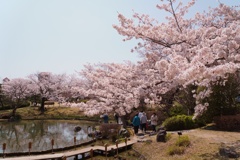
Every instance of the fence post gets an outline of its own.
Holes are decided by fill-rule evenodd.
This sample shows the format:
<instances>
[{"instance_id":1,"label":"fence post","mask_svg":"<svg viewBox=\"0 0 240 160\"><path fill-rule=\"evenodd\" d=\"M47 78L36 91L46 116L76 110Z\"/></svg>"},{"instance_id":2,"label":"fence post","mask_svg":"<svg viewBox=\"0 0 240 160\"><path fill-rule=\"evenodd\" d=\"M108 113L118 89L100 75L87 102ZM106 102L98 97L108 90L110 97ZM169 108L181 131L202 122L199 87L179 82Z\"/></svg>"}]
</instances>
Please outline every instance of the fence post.
<instances>
[{"instance_id":1,"label":"fence post","mask_svg":"<svg viewBox=\"0 0 240 160\"><path fill-rule=\"evenodd\" d=\"M76 150L76 135L74 138L74 147Z\"/></svg>"},{"instance_id":2,"label":"fence post","mask_svg":"<svg viewBox=\"0 0 240 160\"><path fill-rule=\"evenodd\" d=\"M118 142L120 141L116 140L117 153L117 158L118 156Z\"/></svg>"},{"instance_id":3,"label":"fence post","mask_svg":"<svg viewBox=\"0 0 240 160\"><path fill-rule=\"evenodd\" d=\"M30 141L28 145L29 152L29 156L30 156L30 152L32 147L32 143Z\"/></svg>"},{"instance_id":4,"label":"fence post","mask_svg":"<svg viewBox=\"0 0 240 160\"><path fill-rule=\"evenodd\" d=\"M90 152L91 160L93 160L93 149L91 149Z\"/></svg>"},{"instance_id":5,"label":"fence post","mask_svg":"<svg viewBox=\"0 0 240 160\"><path fill-rule=\"evenodd\" d=\"M127 137L125 137L125 141L126 149L127 151Z\"/></svg>"},{"instance_id":6,"label":"fence post","mask_svg":"<svg viewBox=\"0 0 240 160\"><path fill-rule=\"evenodd\" d=\"M3 150L3 159L5 156L6 144L7 143L3 143L3 148L2 146Z\"/></svg>"},{"instance_id":7,"label":"fence post","mask_svg":"<svg viewBox=\"0 0 240 160\"><path fill-rule=\"evenodd\" d=\"M52 154L53 152L54 140L53 138L51 141L52 149Z\"/></svg>"},{"instance_id":8,"label":"fence post","mask_svg":"<svg viewBox=\"0 0 240 160\"><path fill-rule=\"evenodd\" d=\"M95 132L91 132L93 133L92 136L94 142L95 140Z\"/></svg>"},{"instance_id":9,"label":"fence post","mask_svg":"<svg viewBox=\"0 0 240 160\"><path fill-rule=\"evenodd\" d=\"M107 160L107 148L108 144L107 143L103 146L105 146L105 154Z\"/></svg>"}]
</instances>

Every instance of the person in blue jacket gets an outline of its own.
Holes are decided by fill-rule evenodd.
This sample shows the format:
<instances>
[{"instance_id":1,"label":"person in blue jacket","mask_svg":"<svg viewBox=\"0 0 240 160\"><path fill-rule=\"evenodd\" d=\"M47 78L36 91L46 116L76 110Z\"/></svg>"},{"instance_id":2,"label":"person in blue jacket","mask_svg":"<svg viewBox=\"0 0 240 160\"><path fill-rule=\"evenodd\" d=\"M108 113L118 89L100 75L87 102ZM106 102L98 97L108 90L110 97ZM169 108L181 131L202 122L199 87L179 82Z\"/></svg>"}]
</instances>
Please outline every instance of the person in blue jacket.
<instances>
[{"instance_id":1,"label":"person in blue jacket","mask_svg":"<svg viewBox=\"0 0 240 160\"><path fill-rule=\"evenodd\" d=\"M139 114L136 114L133 119L132 123L134 128L134 133L137 134L138 134L138 131L140 123L140 119L138 115Z\"/></svg>"},{"instance_id":2,"label":"person in blue jacket","mask_svg":"<svg viewBox=\"0 0 240 160\"><path fill-rule=\"evenodd\" d=\"M106 112L102 115L100 115L100 118L103 118L103 122L106 123L108 123L109 119L107 112L105 111Z\"/></svg>"},{"instance_id":3,"label":"person in blue jacket","mask_svg":"<svg viewBox=\"0 0 240 160\"><path fill-rule=\"evenodd\" d=\"M106 112L103 116L103 119L104 123L108 123L109 119L108 114Z\"/></svg>"}]
</instances>

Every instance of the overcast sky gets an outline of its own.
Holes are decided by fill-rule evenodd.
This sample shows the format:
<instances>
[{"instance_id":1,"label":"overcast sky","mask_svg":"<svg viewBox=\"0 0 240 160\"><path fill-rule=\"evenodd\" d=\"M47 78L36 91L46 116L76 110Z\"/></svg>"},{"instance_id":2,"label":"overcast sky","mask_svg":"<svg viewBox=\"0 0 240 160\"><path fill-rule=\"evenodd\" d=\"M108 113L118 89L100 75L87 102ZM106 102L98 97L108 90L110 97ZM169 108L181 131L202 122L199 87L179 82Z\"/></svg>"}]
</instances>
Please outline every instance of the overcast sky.
<instances>
[{"instance_id":1,"label":"overcast sky","mask_svg":"<svg viewBox=\"0 0 240 160\"><path fill-rule=\"evenodd\" d=\"M164 21L164 14L156 8L156 4L163 3L159 0L0 0L0 80L6 77L11 78L23 78L33 73L40 72L65 73L72 74L83 69L83 65L88 63L92 64L110 62L123 63L126 59L135 62L140 60L137 53L131 53L130 51L135 45L137 41L125 42L122 41L123 37L116 32L111 25L119 23L117 18L118 12L130 18L133 12L146 13L154 17L160 21ZM213 7L218 5L217 0L199 0L190 13L192 14L198 11L207 10L209 5ZM223 3L230 5L240 5L240 0L219 0Z\"/></svg>"}]
</instances>

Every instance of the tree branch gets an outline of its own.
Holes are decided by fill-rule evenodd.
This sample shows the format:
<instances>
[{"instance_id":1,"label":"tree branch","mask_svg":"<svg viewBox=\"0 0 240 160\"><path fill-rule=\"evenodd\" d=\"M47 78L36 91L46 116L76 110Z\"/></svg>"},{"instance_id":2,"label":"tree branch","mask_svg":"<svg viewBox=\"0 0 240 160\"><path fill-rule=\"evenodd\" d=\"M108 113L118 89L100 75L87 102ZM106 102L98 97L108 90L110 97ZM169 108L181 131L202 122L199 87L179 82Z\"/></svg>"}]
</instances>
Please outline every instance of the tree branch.
<instances>
[{"instance_id":1,"label":"tree branch","mask_svg":"<svg viewBox=\"0 0 240 160\"><path fill-rule=\"evenodd\" d=\"M171 10L172 8L172 13L176 22L178 28L181 33L182 33L182 29L180 28L179 23L177 19L176 14L173 8L172 0L170 0Z\"/></svg>"}]
</instances>

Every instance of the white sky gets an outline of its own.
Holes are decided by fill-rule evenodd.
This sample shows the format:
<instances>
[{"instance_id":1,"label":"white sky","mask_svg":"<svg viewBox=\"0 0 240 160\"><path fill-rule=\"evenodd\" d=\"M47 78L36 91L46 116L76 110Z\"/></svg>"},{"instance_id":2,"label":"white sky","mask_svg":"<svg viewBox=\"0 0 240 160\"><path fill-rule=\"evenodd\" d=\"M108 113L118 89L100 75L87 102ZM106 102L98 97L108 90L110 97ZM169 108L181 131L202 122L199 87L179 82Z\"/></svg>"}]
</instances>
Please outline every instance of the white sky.
<instances>
[{"instance_id":1,"label":"white sky","mask_svg":"<svg viewBox=\"0 0 240 160\"><path fill-rule=\"evenodd\" d=\"M117 12L121 13L127 17L131 17L133 11L140 13L146 13L151 15L160 21L164 21L164 14L159 11L155 6L162 1L158 0L70 0L0 0L0 80L6 77L11 78L23 78L33 73L40 72L65 73L70 74L83 69L83 65L89 63L93 64L97 63L110 62L121 63L127 60L135 62L139 60L138 54L129 52L135 45L137 41L125 42L122 41L123 37L118 35L117 31L113 29L112 25L119 23L117 17ZM217 0L199 0L190 13L198 11L207 10L209 5L213 7L218 5ZM230 5L240 5L240 0L219 0L223 3Z\"/></svg>"}]
</instances>

